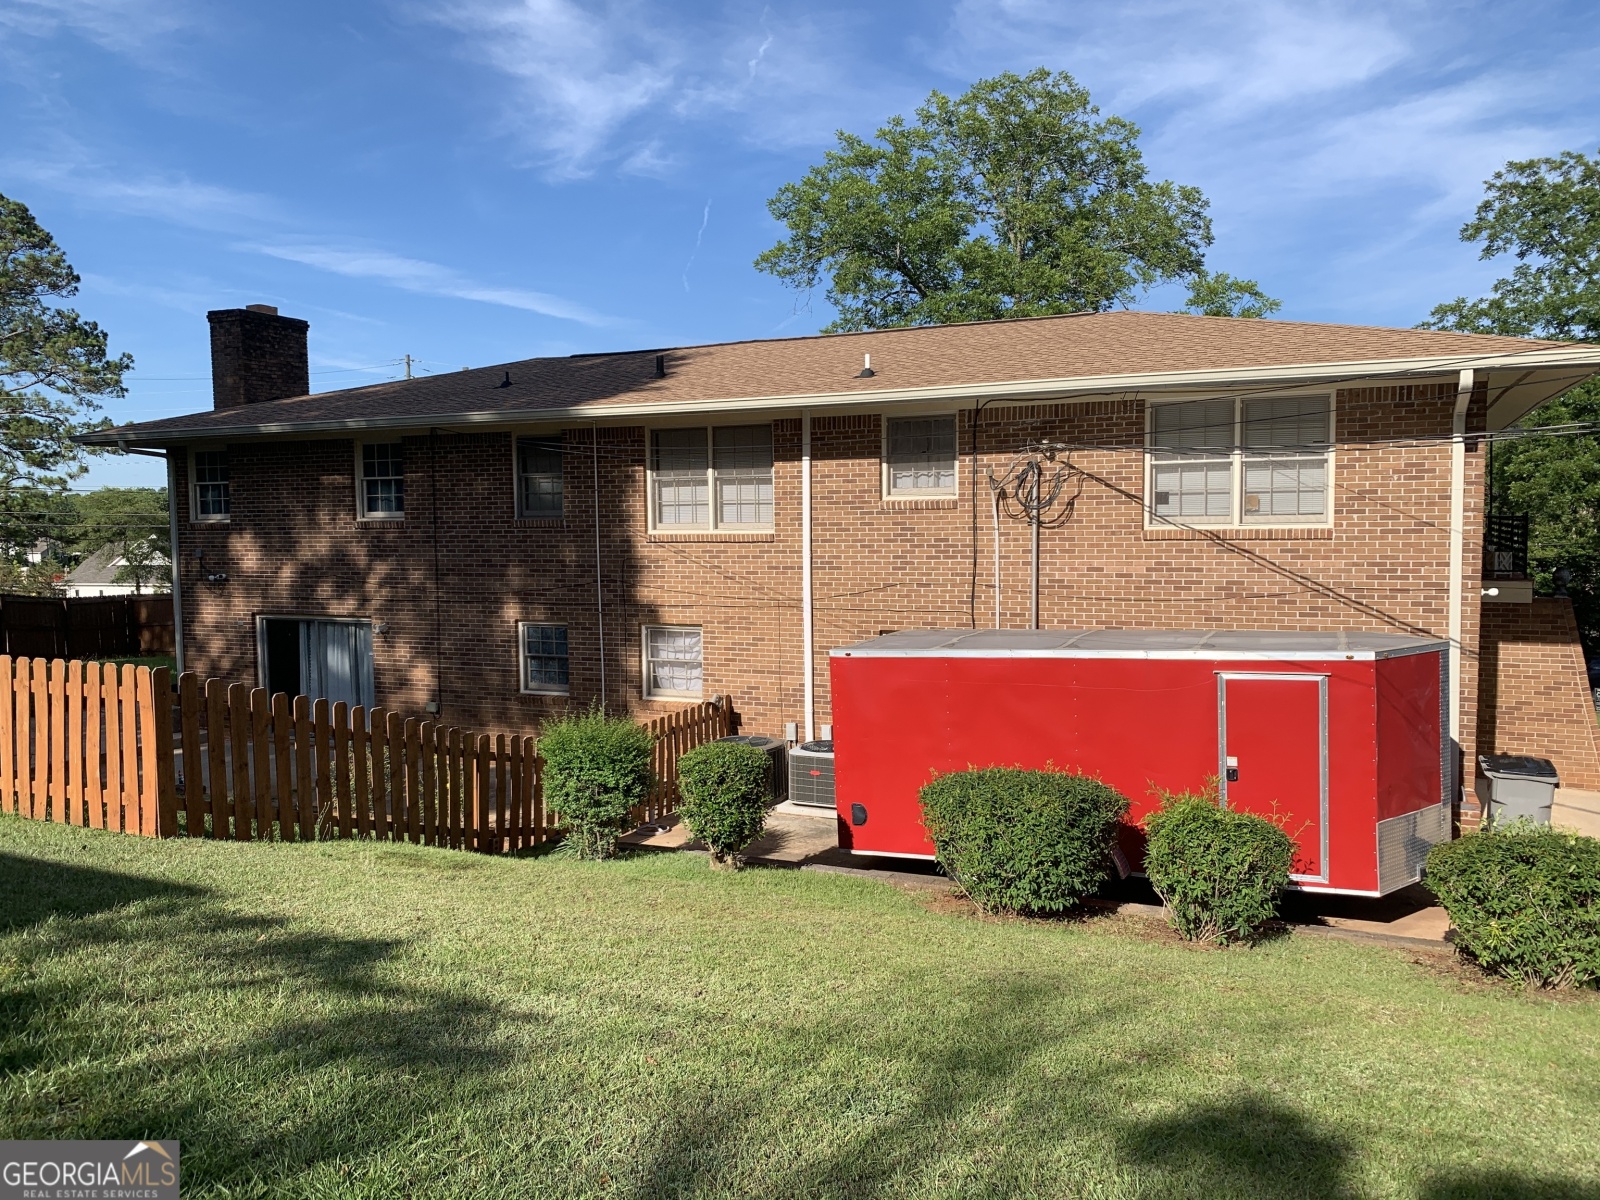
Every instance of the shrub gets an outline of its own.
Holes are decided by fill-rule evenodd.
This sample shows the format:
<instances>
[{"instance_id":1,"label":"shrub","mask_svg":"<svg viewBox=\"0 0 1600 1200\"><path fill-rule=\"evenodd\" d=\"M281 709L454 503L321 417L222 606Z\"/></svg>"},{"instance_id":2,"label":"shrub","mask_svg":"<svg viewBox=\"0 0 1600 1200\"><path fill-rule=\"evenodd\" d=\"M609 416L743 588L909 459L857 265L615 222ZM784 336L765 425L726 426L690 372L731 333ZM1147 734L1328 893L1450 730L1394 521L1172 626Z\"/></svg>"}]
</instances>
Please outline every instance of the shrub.
<instances>
[{"instance_id":1,"label":"shrub","mask_svg":"<svg viewBox=\"0 0 1600 1200\"><path fill-rule=\"evenodd\" d=\"M1162 806L1143 820L1147 836L1145 874L1166 906L1172 926L1186 939L1224 943L1249 937L1276 914L1279 897L1288 883L1296 845L1277 823L1258 815L1220 807L1215 790L1208 793L1162 793Z\"/></svg>"},{"instance_id":2,"label":"shrub","mask_svg":"<svg viewBox=\"0 0 1600 1200\"><path fill-rule=\"evenodd\" d=\"M652 780L653 734L629 719L608 717L596 708L584 714L564 717L543 729L537 747L545 762L543 781L545 803L567 827L580 857L605 858L614 853L617 838L626 826L631 809L645 799Z\"/></svg>"},{"instance_id":3,"label":"shrub","mask_svg":"<svg viewBox=\"0 0 1600 1200\"><path fill-rule=\"evenodd\" d=\"M1427 859L1424 882L1445 908L1456 931L1456 942L1490 972L1544 986L1600 984L1600 840L1520 822L1489 831L1471 833L1433 848Z\"/></svg>"},{"instance_id":4,"label":"shrub","mask_svg":"<svg viewBox=\"0 0 1600 1200\"><path fill-rule=\"evenodd\" d=\"M1025 913L1053 913L1073 908L1096 889L1105 876L1118 824L1128 808L1128 799L1098 780L1058 771L992 767L957 772L938 777L920 790L925 825L934 841L940 865L983 910Z\"/></svg>"},{"instance_id":5,"label":"shrub","mask_svg":"<svg viewBox=\"0 0 1600 1200\"><path fill-rule=\"evenodd\" d=\"M762 833L767 817L769 756L748 744L710 741L683 755L678 764L681 798L679 813L690 833L707 845L714 866L737 866L737 853Z\"/></svg>"}]
</instances>

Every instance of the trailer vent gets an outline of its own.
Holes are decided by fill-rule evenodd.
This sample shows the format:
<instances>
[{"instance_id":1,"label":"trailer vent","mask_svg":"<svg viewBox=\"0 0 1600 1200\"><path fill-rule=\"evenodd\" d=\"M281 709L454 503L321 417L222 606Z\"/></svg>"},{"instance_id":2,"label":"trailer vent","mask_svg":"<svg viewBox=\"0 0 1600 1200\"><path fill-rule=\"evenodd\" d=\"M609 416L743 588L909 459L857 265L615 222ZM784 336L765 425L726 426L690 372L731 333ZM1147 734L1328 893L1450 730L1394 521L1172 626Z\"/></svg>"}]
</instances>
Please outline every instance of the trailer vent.
<instances>
[{"instance_id":1,"label":"trailer vent","mask_svg":"<svg viewBox=\"0 0 1600 1200\"><path fill-rule=\"evenodd\" d=\"M732 735L718 739L719 741L744 744L763 752L768 758L768 782L770 794L774 801L781 802L788 797L788 765L785 741L762 735Z\"/></svg>"},{"instance_id":2,"label":"trailer vent","mask_svg":"<svg viewBox=\"0 0 1600 1200\"><path fill-rule=\"evenodd\" d=\"M835 808L834 744L830 739L804 743L789 752L790 800L797 804L830 809Z\"/></svg>"}]
</instances>

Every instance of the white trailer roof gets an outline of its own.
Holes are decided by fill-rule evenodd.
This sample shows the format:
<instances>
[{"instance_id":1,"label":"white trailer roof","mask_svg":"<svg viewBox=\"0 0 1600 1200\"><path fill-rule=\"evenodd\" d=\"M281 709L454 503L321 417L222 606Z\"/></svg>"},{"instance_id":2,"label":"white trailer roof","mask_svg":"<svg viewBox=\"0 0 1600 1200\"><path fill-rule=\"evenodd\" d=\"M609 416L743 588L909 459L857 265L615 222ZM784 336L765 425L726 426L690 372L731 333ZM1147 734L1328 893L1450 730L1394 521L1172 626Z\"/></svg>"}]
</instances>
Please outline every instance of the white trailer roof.
<instances>
[{"instance_id":1,"label":"white trailer roof","mask_svg":"<svg viewBox=\"0 0 1600 1200\"><path fill-rule=\"evenodd\" d=\"M1386 633L1231 630L968 630L900 631L830 651L832 656L855 657L1111 658L1269 660L1377 659L1448 649L1444 640Z\"/></svg>"}]
</instances>

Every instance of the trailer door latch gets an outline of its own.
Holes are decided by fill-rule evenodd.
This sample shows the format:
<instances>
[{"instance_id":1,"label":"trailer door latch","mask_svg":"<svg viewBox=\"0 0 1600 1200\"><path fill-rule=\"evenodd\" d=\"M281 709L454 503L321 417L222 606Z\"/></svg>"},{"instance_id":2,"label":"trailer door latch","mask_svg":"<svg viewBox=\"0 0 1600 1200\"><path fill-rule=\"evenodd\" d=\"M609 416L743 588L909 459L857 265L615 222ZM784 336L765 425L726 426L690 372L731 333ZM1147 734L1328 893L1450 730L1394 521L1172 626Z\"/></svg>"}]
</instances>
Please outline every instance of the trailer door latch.
<instances>
[{"instance_id":1,"label":"trailer door latch","mask_svg":"<svg viewBox=\"0 0 1600 1200\"><path fill-rule=\"evenodd\" d=\"M852 825L857 827L864 826L867 822L868 816L866 807L862 804L858 803L852 803L851 808L851 821Z\"/></svg>"},{"instance_id":2,"label":"trailer door latch","mask_svg":"<svg viewBox=\"0 0 1600 1200\"><path fill-rule=\"evenodd\" d=\"M1228 767L1226 770L1226 781L1231 783L1239 781L1239 769L1236 767Z\"/></svg>"}]
</instances>

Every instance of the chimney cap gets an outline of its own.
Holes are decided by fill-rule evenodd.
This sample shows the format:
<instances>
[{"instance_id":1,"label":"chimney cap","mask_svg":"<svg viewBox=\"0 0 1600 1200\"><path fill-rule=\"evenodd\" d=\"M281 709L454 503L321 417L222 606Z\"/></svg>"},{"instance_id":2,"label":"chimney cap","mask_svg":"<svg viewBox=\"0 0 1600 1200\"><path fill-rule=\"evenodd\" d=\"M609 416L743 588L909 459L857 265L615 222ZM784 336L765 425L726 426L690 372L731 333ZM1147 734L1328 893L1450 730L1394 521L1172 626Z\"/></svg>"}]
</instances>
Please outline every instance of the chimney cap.
<instances>
[{"instance_id":1,"label":"chimney cap","mask_svg":"<svg viewBox=\"0 0 1600 1200\"><path fill-rule=\"evenodd\" d=\"M249 304L245 306L247 312L248 311L271 315L278 315L278 309L276 306L264 304Z\"/></svg>"}]
</instances>

